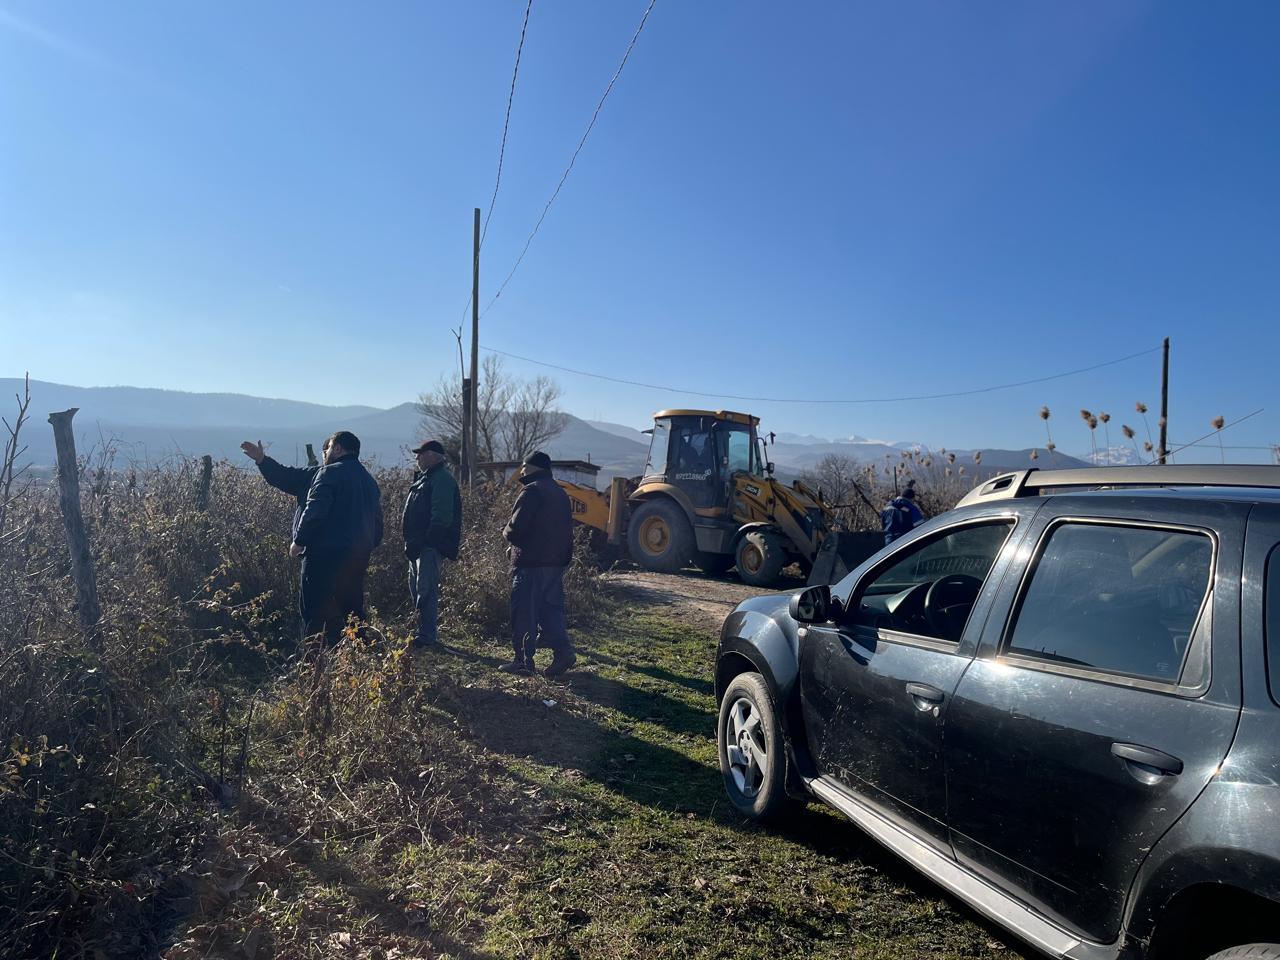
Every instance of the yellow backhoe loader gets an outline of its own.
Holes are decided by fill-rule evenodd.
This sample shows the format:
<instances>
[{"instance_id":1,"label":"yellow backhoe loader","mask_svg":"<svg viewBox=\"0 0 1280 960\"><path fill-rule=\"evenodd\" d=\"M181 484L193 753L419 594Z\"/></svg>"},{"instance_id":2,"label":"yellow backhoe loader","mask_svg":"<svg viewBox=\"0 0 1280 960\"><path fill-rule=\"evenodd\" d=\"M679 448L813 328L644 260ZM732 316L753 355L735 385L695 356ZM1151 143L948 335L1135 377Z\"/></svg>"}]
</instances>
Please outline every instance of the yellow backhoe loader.
<instances>
[{"instance_id":1,"label":"yellow backhoe loader","mask_svg":"<svg viewBox=\"0 0 1280 960\"><path fill-rule=\"evenodd\" d=\"M612 544L626 543L630 556L643 567L672 573L693 562L707 573L719 574L735 566L744 583L763 586L774 585L783 567L797 561L812 583L832 583L875 549L876 539L837 530L834 513L817 492L798 481L789 485L774 477L765 441L757 432L758 417L728 411L666 410L655 413L646 468L638 482L616 477L605 493L561 480L573 503L575 519L605 533Z\"/></svg>"}]
</instances>

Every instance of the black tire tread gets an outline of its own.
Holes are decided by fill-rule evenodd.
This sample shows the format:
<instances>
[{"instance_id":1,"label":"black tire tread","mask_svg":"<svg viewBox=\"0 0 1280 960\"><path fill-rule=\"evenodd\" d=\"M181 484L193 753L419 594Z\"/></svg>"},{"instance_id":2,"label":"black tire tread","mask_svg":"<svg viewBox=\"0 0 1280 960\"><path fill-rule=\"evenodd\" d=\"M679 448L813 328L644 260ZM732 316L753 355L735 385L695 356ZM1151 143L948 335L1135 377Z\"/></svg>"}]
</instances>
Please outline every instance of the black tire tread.
<instances>
[{"instance_id":1,"label":"black tire tread","mask_svg":"<svg viewBox=\"0 0 1280 960\"><path fill-rule=\"evenodd\" d=\"M1280 944L1256 943L1237 946L1213 954L1206 960L1280 960Z\"/></svg>"},{"instance_id":2,"label":"black tire tread","mask_svg":"<svg viewBox=\"0 0 1280 960\"><path fill-rule=\"evenodd\" d=\"M798 805L786 792L786 760L785 741L778 718L777 708L761 675L753 672L745 672L736 676L728 685L722 698L717 720L717 744L721 772L730 801L741 814L761 823L777 822ZM751 699L765 726L766 748L770 761L767 781L752 804L744 805L731 780L724 740L724 732L727 712L734 701L745 693Z\"/></svg>"},{"instance_id":3,"label":"black tire tread","mask_svg":"<svg viewBox=\"0 0 1280 960\"><path fill-rule=\"evenodd\" d=\"M755 543L762 551L764 559L758 572L754 574L745 572L742 564L737 564L738 573L743 582L753 586L767 587L775 585L783 568L790 562L783 544L781 535L770 529L749 530L743 537L735 554L735 562L742 548L748 543Z\"/></svg>"},{"instance_id":4,"label":"black tire tread","mask_svg":"<svg viewBox=\"0 0 1280 960\"><path fill-rule=\"evenodd\" d=\"M629 522L627 534L628 548L633 559L644 568L666 573L675 573L690 563L694 553L694 537L692 527L682 508L668 498L644 501L636 510ZM671 534L671 544L663 556L656 560L644 553L639 547L639 532L645 518L655 513L660 513L666 518Z\"/></svg>"}]
</instances>

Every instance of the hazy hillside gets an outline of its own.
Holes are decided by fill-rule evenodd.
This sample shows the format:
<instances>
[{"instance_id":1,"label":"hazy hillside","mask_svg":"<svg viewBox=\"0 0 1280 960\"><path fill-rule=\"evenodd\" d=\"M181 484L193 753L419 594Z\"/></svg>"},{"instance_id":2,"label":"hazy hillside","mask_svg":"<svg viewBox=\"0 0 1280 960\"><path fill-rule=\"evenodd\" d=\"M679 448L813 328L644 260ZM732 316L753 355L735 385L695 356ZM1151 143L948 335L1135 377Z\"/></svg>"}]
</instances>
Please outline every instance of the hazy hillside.
<instances>
[{"instance_id":1,"label":"hazy hillside","mask_svg":"<svg viewBox=\"0 0 1280 960\"><path fill-rule=\"evenodd\" d=\"M267 441L275 458L289 464L304 462L307 442L318 448L325 437L336 429L350 429L360 437L365 457L387 465L405 461L407 447L422 437L421 416L415 404L406 403L387 409L362 406L339 407L222 393L201 394L128 387L84 388L33 381L31 419L24 433L28 462L41 467L54 462L53 435L46 422L49 412L75 406L81 409L75 420L78 448L84 454L108 441L119 447L119 459L156 462L178 455L192 457L207 454L247 465L238 447L244 439ZM644 467L649 438L639 430L619 424L570 417L565 431L546 447L555 459L587 459L601 466L601 483L614 475L637 475ZM834 441L806 435L782 434L768 450L782 477L793 477L814 468L825 455L841 454L867 465L898 461L902 450L914 446L905 442L888 443L856 438ZM1029 450L982 450L981 474L1038 466L1083 466L1084 461L1058 453L1031 462ZM10 417L13 405L2 400L21 389L21 380L0 379L0 409ZM959 462L973 474L972 451L956 451ZM1112 450L1113 462L1123 458L1123 449Z\"/></svg>"},{"instance_id":2,"label":"hazy hillside","mask_svg":"<svg viewBox=\"0 0 1280 960\"><path fill-rule=\"evenodd\" d=\"M199 394L129 387L83 388L33 381L30 420L23 432L27 462L44 467L55 460L52 432L47 423L48 413L78 406L75 422L78 452L85 454L109 441L118 448L120 461L158 462L175 456L195 457L204 454L247 464L238 446L245 439L266 441L274 457L287 464L303 463L308 441L318 450L324 438L336 429L350 429L361 438L363 455L386 465L404 461L406 448L421 437L420 416L415 404L407 403L388 409L360 406L340 407L229 394ZM604 475L637 473L643 466L647 445L598 429L572 416L564 433L547 448L554 458L591 460L602 465ZM21 380L0 379L0 410L12 420L12 395L22 389Z\"/></svg>"}]
</instances>

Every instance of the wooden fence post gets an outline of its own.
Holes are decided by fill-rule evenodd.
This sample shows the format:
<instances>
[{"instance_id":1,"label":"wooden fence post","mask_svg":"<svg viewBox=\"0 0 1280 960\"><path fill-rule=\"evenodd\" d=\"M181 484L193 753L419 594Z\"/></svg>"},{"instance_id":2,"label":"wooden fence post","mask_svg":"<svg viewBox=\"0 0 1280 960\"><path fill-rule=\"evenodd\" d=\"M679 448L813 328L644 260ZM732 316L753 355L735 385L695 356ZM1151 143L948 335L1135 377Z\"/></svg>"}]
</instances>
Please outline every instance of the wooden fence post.
<instances>
[{"instance_id":1,"label":"wooden fence post","mask_svg":"<svg viewBox=\"0 0 1280 960\"><path fill-rule=\"evenodd\" d=\"M57 472L60 504L72 566L72 574L77 593L77 607L82 628L93 649L100 653L101 645L100 624L101 614L91 553L81 511L79 480L72 420L79 408L72 408L66 411L51 413L48 418L53 427L57 456Z\"/></svg>"},{"instance_id":2,"label":"wooden fence post","mask_svg":"<svg viewBox=\"0 0 1280 960\"><path fill-rule=\"evenodd\" d=\"M213 461L211 455L206 454L201 457L202 464L200 480L196 498L196 506L202 512L206 510L210 501Z\"/></svg>"}]
</instances>

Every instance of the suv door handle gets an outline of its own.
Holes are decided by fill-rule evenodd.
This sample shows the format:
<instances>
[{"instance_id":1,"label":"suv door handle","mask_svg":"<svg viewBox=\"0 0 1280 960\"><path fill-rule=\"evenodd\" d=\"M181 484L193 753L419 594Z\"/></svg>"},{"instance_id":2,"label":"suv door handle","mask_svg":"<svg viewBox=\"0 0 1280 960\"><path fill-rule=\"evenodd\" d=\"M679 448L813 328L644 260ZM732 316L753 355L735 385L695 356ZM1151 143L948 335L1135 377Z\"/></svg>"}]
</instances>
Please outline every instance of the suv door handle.
<instances>
[{"instance_id":1,"label":"suv door handle","mask_svg":"<svg viewBox=\"0 0 1280 960\"><path fill-rule=\"evenodd\" d=\"M944 695L942 690L927 684L916 682L908 682L905 687L906 691L913 699L917 708L922 712L931 711L944 700Z\"/></svg>"},{"instance_id":2,"label":"suv door handle","mask_svg":"<svg viewBox=\"0 0 1280 960\"><path fill-rule=\"evenodd\" d=\"M1143 772L1175 777L1183 771L1183 763L1180 759L1158 750L1149 747L1133 744L1117 742L1111 745L1111 754L1129 763L1138 764L1147 769Z\"/></svg>"}]
</instances>

